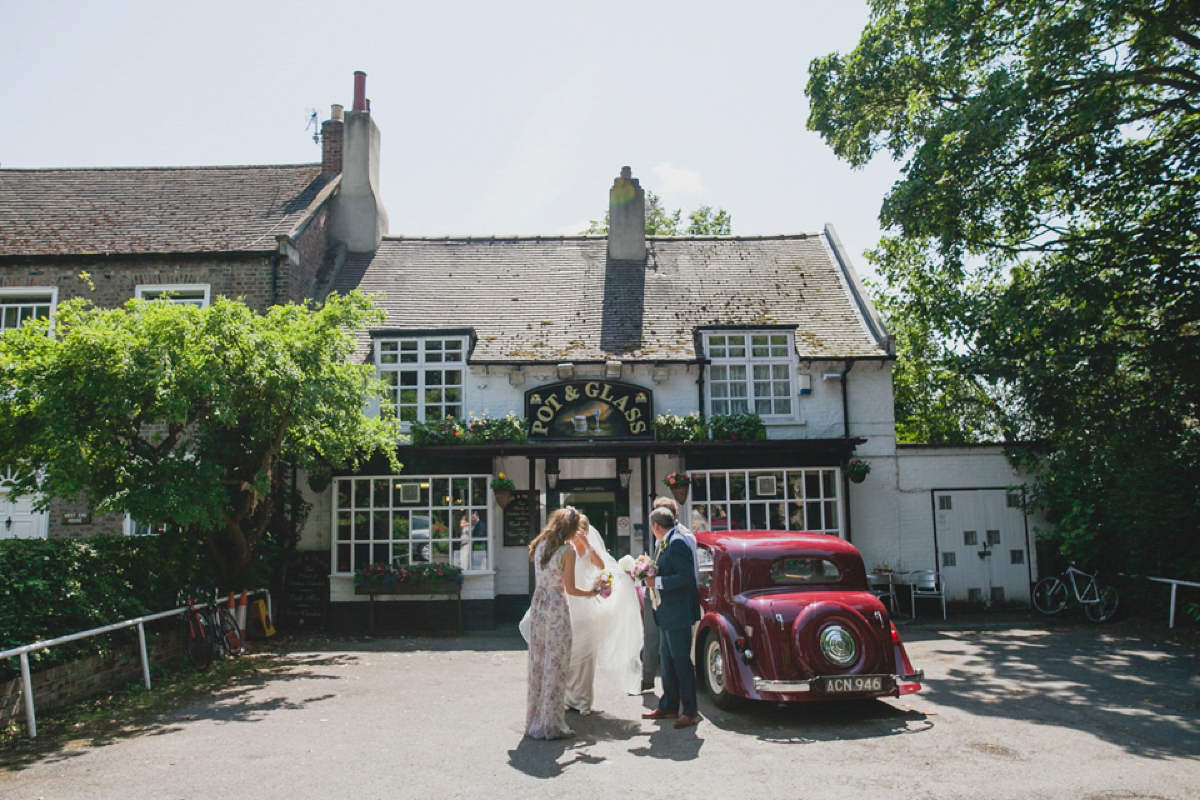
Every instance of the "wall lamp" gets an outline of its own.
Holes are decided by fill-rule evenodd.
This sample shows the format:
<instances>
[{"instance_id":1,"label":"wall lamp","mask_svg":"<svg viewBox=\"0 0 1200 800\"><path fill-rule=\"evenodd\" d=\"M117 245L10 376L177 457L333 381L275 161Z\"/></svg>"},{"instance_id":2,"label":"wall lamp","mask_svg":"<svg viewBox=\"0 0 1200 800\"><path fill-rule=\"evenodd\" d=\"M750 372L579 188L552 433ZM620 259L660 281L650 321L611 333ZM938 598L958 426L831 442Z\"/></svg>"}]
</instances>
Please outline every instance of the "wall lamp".
<instances>
[{"instance_id":1,"label":"wall lamp","mask_svg":"<svg viewBox=\"0 0 1200 800\"><path fill-rule=\"evenodd\" d=\"M545 462L545 474L547 486L550 490L556 489L559 476L559 466L557 458L547 458Z\"/></svg>"},{"instance_id":2,"label":"wall lamp","mask_svg":"<svg viewBox=\"0 0 1200 800\"><path fill-rule=\"evenodd\" d=\"M571 380L574 376L574 363L562 363L557 365L557 375L560 380Z\"/></svg>"},{"instance_id":3,"label":"wall lamp","mask_svg":"<svg viewBox=\"0 0 1200 800\"><path fill-rule=\"evenodd\" d=\"M632 470L627 457L622 457L617 459L617 473L620 485L624 489L628 488L631 480Z\"/></svg>"}]
</instances>

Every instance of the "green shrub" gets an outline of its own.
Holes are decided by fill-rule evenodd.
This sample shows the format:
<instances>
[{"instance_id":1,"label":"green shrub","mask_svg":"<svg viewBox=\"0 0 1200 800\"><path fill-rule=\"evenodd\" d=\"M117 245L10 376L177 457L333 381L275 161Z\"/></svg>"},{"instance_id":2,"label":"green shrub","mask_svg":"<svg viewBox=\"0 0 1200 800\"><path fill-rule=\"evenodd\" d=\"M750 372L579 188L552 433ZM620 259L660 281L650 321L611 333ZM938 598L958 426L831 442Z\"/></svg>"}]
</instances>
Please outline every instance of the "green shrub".
<instances>
[{"instance_id":1,"label":"green shrub","mask_svg":"<svg viewBox=\"0 0 1200 800\"><path fill-rule=\"evenodd\" d=\"M708 418L707 423L712 440L763 440L767 438L765 427L760 416L754 413L713 415Z\"/></svg>"},{"instance_id":2,"label":"green shrub","mask_svg":"<svg viewBox=\"0 0 1200 800\"><path fill-rule=\"evenodd\" d=\"M198 543L182 536L163 535L142 537L99 536L84 540L0 540L0 651L174 608L176 592L185 586L214 585L213 577ZM96 653L104 653L116 643L136 640L136 628L57 646L28 655L32 669L42 669ZM0 681L20 675L18 658L0 660ZM179 621L169 618L156 624L165 627Z\"/></svg>"},{"instance_id":3,"label":"green shrub","mask_svg":"<svg viewBox=\"0 0 1200 800\"><path fill-rule=\"evenodd\" d=\"M703 441L706 437L705 423L695 411L685 417L669 413L656 416L655 425L656 436L659 441L686 442Z\"/></svg>"}]
</instances>

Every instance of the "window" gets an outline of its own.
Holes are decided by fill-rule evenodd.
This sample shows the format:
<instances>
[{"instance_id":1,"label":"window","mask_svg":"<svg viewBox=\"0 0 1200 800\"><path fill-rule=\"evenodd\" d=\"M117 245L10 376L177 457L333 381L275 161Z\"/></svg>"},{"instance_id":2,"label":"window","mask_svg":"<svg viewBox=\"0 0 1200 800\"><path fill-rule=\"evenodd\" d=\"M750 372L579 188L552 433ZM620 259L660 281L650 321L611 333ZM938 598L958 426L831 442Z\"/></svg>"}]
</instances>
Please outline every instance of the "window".
<instances>
[{"instance_id":1,"label":"window","mask_svg":"<svg viewBox=\"0 0 1200 800\"><path fill-rule=\"evenodd\" d=\"M699 577L699 588L704 589L710 589L712 582L712 575L714 564L714 560L710 551L704 547L697 547L697 557Z\"/></svg>"},{"instance_id":2,"label":"window","mask_svg":"<svg viewBox=\"0 0 1200 800\"><path fill-rule=\"evenodd\" d=\"M799 584L815 582L834 582L840 579L840 571L834 563L828 560L816 557L792 557L778 560L771 565L771 580L777 584Z\"/></svg>"},{"instance_id":3,"label":"window","mask_svg":"<svg viewBox=\"0 0 1200 800\"><path fill-rule=\"evenodd\" d=\"M754 412L765 418L794 416L794 379L796 364L792 332L774 333L708 333L705 339L707 356L712 362L709 373L710 414L736 414Z\"/></svg>"},{"instance_id":4,"label":"window","mask_svg":"<svg viewBox=\"0 0 1200 800\"><path fill-rule=\"evenodd\" d=\"M1015 565L1023 565L1025 562L1025 554L1023 550L1015 549L1010 551L1010 564Z\"/></svg>"},{"instance_id":5,"label":"window","mask_svg":"<svg viewBox=\"0 0 1200 800\"><path fill-rule=\"evenodd\" d=\"M335 489L333 552L335 573L347 574L372 563L447 563L469 570L489 569L489 553L487 476L414 476L338 477Z\"/></svg>"},{"instance_id":6,"label":"window","mask_svg":"<svg viewBox=\"0 0 1200 800\"><path fill-rule=\"evenodd\" d=\"M956 553L951 551L944 551L942 554L942 567L952 567L956 566Z\"/></svg>"},{"instance_id":7,"label":"window","mask_svg":"<svg viewBox=\"0 0 1200 800\"><path fill-rule=\"evenodd\" d=\"M1009 490L1006 494L1006 507L1011 508L1021 508L1021 502L1022 496L1019 490Z\"/></svg>"},{"instance_id":8,"label":"window","mask_svg":"<svg viewBox=\"0 0 1200 800\"><path fill-rule=\"evenodd\" d=\"M938 510L952 510L952 503L951 496L945 495L937 496Z\"/></svg>"},{"instance_id":9,"label":"window","mask_svg":"<svg viewBox=\"0 0 1200 800\"><path fill-rule=\"evenodd\" d=\"M375 341L375 358L380 377L386 387L389 406L402 422L440 420L448 417L463 418L463 404L464 366L467 343L465 337L448 338L402 338L382 339Z\"/></svg>"},{"instance_id":10,"label":"window","mask_svg":"<svg viewBox=\"0 0 1200 800\"><path fill-rule=\"evenodd\" d=\"M176 304L185 305L190 305L202 308L209 306L210 288L209 284L174 284L172 285L138 285L135 289L135 294L137 298L145 300L153 300L164 299Z\"/></svg>"},{"instance_id":11,"label":"window","mask_svg":"<svg viewBox=\"0 0 1200 800\"><path fill-rule=\"evenodd\" d=\"M990 546L998 545L1001 543L1000 530L986 530L986 543Z\"/></svg>"},{"instance_id":12,"label":"window","mask_svg":"<svg viewBox=\"0 0 1200 800\"><path fill-rule=\"evenodd\" d=\"M963 534L964 546L978 546L978 540L977 531L964 531Z\"/></svg>"},{"instance_id":13,"label":"window","mask_svg":"<svg viewBox=\"0 0 1200 800\"><path fill-rule=\"evenodd\" d=\"M57 300L57 288L29 288L0 288L0 331L18 329L26 320L52 317Z\"/></svg>"},{"instance_id":14,"label":"window","mask_svg":"<svg viewBox=\"0 0 1200 800\"><path fill-rule=\"evenodd\" d=\"M822 532L840 536L838 469L807 469L692 471L690 506L693 527L695 531L748 530L788 530Z\"/></svg>"}]
</instances>

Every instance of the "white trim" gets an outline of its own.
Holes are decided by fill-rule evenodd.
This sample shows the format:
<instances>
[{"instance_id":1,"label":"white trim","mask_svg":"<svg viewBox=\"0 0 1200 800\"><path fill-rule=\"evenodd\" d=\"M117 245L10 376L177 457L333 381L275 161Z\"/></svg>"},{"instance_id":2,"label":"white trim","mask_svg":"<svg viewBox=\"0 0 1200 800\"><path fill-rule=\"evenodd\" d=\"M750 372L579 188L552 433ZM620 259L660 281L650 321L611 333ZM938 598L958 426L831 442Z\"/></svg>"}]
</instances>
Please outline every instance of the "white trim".
<instances>
[{"instance_id":1,"label":"white trim","mask_svg":"<svg viewBox=\"0 0 1200 800\"><path fill-rule=\"evenodd\" d=\"M210 305L211 284L140 284L135 287L135 297L145 300L166 299L159 296L165 293L171 293L177 296L168 298L173 302L180 304L195 304L193 300L200 299L199 307L206 308ZM147 293L155 296L146 297ZM195 296L199 293L200 297Z\"/></svg>"},{"instance_id":2,"label":"white trim","mask_svg":"<svg viewBox=\"0 0 1200 800\"><path fill-rule=\"evenodd\" d=\"M465 418L466 404L466 384L469 374L467 360L470 343L468 336L416 335L380 337L373 342L373 353L377 377L385 383L385 397L401 424L401 430L406 432L410 429L412 420L404 420L399 396L403 390L416 391L415 416L420 422L428 419L426 396L428 391L440 388L444 391L457 387L459 393L458 402L446 402L444 394L441 403L430 404L442 410L438 417L447 416ZM460 382L455 385L443 383L439 386L426 386L426 374L435 370L444 372L457 371ZM439 343L438 354L457 353L459 360L426 360L430 352L425 345L431 342ZM401 372L417 372L417 385L404 387L399 385ZM385 374L396 373L395 384L388 383ZM457 414L449 414L446 409L455 405L459 410ZM457 343L458 349L446 349L446 343ZM395 349L384 352L384 344L394 345ZM413 344L415 349L405 351L403 344ZM409 408L414 408L414 404L404 404Z\"/></svg>"},{"instance_id":3,"label":"white trim","mask_svg":"<svg viewBox=\"0 0 1200 800\"><path fill-rule=\"evenodd\" d=\"M50 307L50 318L53 319L57 307L58 297L58 286L24 286L22 287L8 287L0 288L0 301L4 298L29 299L32 305L34 301L39 305L45 305L47 300ZM0 330L6 330L3 323L2 311L0 311ZM4 305L0 302L0 306Z\"/></svg>"}]
</instances>

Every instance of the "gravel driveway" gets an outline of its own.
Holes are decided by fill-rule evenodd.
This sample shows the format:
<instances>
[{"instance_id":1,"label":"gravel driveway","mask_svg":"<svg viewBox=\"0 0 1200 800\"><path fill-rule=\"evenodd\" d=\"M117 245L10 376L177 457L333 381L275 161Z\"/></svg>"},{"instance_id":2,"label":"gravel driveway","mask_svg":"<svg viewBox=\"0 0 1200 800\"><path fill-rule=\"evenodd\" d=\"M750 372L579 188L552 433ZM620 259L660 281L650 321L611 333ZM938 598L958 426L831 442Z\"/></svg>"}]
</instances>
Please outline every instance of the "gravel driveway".
<instances>
[{"instance_id":1,"label":"gravel driveway","mask_svg":"<svg viewBox=\"0 0 1200 800\"><path fill-rule=\"evenodd\" d=\"M914 664L928 675L924 691L901 699L785 708L758 704L729 713L701 700L702 723L684 731L639 719L654 698L598 690L599 715L568 717L579 735L572 741L538 742L523 738L526 650L516 634L337 642L287 654L288 671L182 707L144 729L105 746L66 746L17 771L0 772L0 798L30 800L253 797L265 800L319 798L650 798L674 791L709 798L1071 798L1196 798L1200 793L1200 660L1195 649L1144 635L1137 625L1045 624L1041 619L903 626L903 634Z\"/></svg>"}]
</instances>

